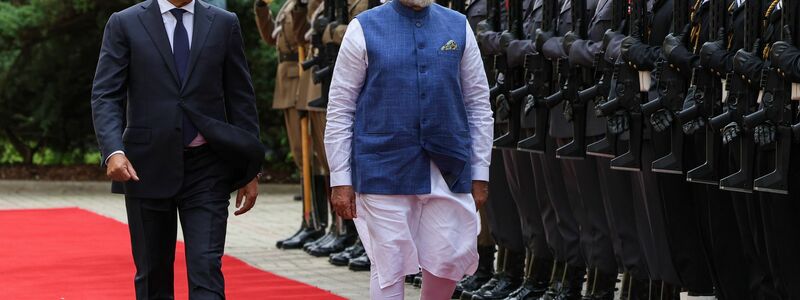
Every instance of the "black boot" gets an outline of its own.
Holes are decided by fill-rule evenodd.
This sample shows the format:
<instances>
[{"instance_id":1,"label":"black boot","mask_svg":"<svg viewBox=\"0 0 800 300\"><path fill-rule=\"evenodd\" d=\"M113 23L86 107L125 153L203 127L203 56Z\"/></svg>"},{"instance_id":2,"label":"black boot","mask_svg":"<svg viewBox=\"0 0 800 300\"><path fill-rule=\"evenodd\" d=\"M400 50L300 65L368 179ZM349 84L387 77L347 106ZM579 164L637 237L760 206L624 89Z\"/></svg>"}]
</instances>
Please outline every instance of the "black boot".
<instances>
[{"instance_id":1,"label":"black boot","mask_svg":"<svg viewBox=\"0 0 800 300\"><path fill-rule=\"evenodd\" d=\"M583 266L573 266L567 265L562 282L562 287L555 299L558 300L580 300L582 296L581 294L586 273L586 268Z\"/></svg>"},{"instance_id":2,"label":"black boot","mask_svg":"<svg viewBox=\"0 0 800 300\"><path fill-rule=\"evenodd\" d=\"M589 300L614 300L618 274L614 273L604 273L595 268L589 278L588 291L582 299Z\"/></svg>"},{"instance_id":3,"label":"black boot","mask_svg":"<svg viewBox=\"0 0 800 300\"><path fill-rule=\"evenodd\" d=\"M356 238L356 242L351 246L346 248L344 251L336 253L330 255L329 260L330 263L337 266L347 266L351 260L359 257L366 252L360 240Z\"/></svg>"},{"instance_id":4,"label":"black boot","mask_svg":"<svg viewBox=\"0 0 800 300\"><path fill-rule=\"evenodd\" d=\"M461 296L462 292L467 291L471 292L476 290L491 279L494 272L494 255L496 250L494 244L493 246L478 247L479 259L478 268L474 274L464 278L458 282L451 298L453 299L457 299Z\"/></svg>"},{"instance_id":5,"label":"black boot","mask_svg":"<svg viewBox=\"0 0 800 300\"><path fill-rule=\"evenodd\" d=\"M482 290L486 290L494 288L494 287L498 281L497 274L502 273L505 267L506 254L507 252L504 247L498 245L497 257L496 262L496 272L489 281L485 283L479 288L475 290L471 291L466 290L462 292L459 299L464 300L471 300L474 294Z\"/></svg>"},{"instance_id":6,"label":"black boot","mask_svg":"<svg viewBox=\"0 0 800 300\"><path fill-rule=\"evenodd\" d=\"M551 259L538 259L534 257L530 261L526 274L527 274L525 280L520 288L513 292L506 300L531 300L538 299L544 295L548 288L548 283L554 268L554 261Z\"/></svg>"},{"instance_id":7,"label":"black boot","mask_svg":"<svg viewBox=\"0 0 800 300\"><path fill-rule=\"evenodd\" d=\"M327 233L326 233L320 237L314 240L309 241L302 246L303 250L307 252L312 248L318 247L320 245L328 243L335 237L336 225L331 225L330 228ZM284 243L284 246L286 246L286 243Z\"/></svg>"},{"instance_id":8,"label":"black boot","mask_svg":"<svg viewBox=\"0 0 800 300\"><path fill-rule=\"evenodd\" d=\"M371 263L366 253L365 252L360 256L349 261L348 268L353 271L369 271L371 266Z\"/></svg>"},{"instance_id":9,"label":"black boot","mask_svg":"<svg viewBox=\"0 0 800 300\"><path fill-rule=\"evenodd\" d=\"M324 228L320 229L315 229L304 225L291 237L281 241L277 242L276 245L279 248L288 250L291 249L299 249L309 242L317 239L321 237L325 234Z\"/></svg>"},{"instance_id":10,"label":"black boot","mask_svg":"<svg viewBox=\"0 0 800 300\"><path fill-rule=\"evenodd\" d=\"M485 286L472 295L472 300L483 300L504 299L521 286L522 284L526 262L524 252L513 252L507 249L503 272L494 276L497 280L493 288L491 289L484 289Z\"/></svg>"},{"instance_id":11,"label":"black boot","mask_svg":"<svg viewBox=\"0 0 800 300\"><path fill-rule=\"evenodd\" d=\"M319 244L315 247L311 247L306 251L311 255L317 257L329 256L332 253L343 251L347 246L352 244L358 236L355 233L355 227L352 220L337 220L338 226L336 227L342 229L334 231L334 237L328 242L323 244Z\"/></svg>"}]
</instances>

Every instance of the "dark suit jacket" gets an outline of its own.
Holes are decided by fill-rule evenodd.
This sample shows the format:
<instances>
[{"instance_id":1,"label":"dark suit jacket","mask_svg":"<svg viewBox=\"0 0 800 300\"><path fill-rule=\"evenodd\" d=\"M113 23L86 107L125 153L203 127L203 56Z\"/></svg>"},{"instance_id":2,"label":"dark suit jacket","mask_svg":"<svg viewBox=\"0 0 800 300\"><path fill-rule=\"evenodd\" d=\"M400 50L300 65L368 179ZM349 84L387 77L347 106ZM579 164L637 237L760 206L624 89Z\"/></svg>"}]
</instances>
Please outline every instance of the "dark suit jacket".
<instances>
[{"instance_id":1,"label":"dark suit jacket","mask_svg":"<svg viewBox=\"0 0 800 300\"><path fill-rule=\"evenodd\" d=\"M208 141L239 175L234 189L255 177L263 157L263 147L258 140L259 129L253 89L244 53L239 23L236 15L200 1L196 2L192 45L186 78L179 82L170 45L157 2L149 0L112 14L106 26L92 91L93 122L103 159L114 151L123 150L138 173L140 181L114 185L112 191L139 198L167 198L177 194L182 184L184 171L182 132L182 117L186 110L193 112L191 119Z\"/></svg>"}]
</instances>

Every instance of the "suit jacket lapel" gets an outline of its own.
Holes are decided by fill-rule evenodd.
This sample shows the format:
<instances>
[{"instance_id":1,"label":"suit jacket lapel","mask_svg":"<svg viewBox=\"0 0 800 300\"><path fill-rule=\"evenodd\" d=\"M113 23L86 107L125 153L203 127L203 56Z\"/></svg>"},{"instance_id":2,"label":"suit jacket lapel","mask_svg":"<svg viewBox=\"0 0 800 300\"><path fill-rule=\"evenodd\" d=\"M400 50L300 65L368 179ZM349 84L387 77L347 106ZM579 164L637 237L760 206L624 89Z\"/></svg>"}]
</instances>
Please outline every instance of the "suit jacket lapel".
<instances>
[{"instance_id":1,"label":"suit jacket lapel","mask_svg":"<svg viewBox=\"0 0 800 300\"><path fill-rule=\"evenodd\" d=\"M141 4L144 11L137 15L161 55L162 58L165 62L176 83L180 83L176 70L174 58L160 11L159 7L155 0L151 0Z\"/></svg>"},{"instance_id":2,"label":"suit jacket lapel","mask_svg":"<svg viewBox=\"0 0 800 300\"><path fill-rule=\"evenodd\" d=\"M199 55L202 51L215 16L213 12L208 7L206 3L197 0L195 7L193 35L189 61L187 67L188 69L182 85L182 91L192 74L194 67L197 62Z\"/></svg>"}]
</instances>

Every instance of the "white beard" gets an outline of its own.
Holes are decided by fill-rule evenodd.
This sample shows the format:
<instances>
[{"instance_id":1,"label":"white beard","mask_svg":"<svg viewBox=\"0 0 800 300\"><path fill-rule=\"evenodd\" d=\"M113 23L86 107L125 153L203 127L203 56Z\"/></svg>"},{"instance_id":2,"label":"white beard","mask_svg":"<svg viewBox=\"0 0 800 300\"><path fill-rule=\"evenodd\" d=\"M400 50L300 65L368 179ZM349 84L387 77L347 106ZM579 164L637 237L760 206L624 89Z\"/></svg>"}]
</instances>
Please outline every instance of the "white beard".
<instances>
[{"instance_id":1,"label":"white beard","mask_svg":"<svg viewBox=\"0 0 800 300\"><path fill-rule=\"evenodd\" d=\"M419 7L424 8L429 6L435 1L433 0L396 0L399 1L403 4L410 7Z\"/></svg>"}]
</instances>

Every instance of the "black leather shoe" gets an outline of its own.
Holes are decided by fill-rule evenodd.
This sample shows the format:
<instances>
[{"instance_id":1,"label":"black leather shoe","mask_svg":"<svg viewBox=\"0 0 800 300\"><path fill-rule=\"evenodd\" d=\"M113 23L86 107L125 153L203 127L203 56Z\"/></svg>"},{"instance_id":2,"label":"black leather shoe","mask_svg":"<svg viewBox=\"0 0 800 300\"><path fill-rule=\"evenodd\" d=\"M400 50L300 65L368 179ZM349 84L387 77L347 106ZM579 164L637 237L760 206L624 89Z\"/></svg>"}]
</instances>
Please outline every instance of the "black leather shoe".
<instances>
[{"instance_id":1,"label":"black leather shoe","mask_svg":"<svg viewBox=\"0 0 800 300\"><path fill-rule=\"evenodd\" d=\"M371 263L366 253L363 253L362 255L356 258L352 259L349 263L348 268L353 271L369 271L370 269Z\"/></svg>"},{"instance_id":2,"label":"black leather shoe","mask_svg":"<svg viewBox=\"0 0 800 300\"><path fill-rule=\"evenodd\" d=\"M493 277L478 289L474 291L464 291L460 297L460 300L470 300L473 298L474 294L481 293L484 291L492 290L496 286L500 279L502 275L498 273L498 274L493 275Z\"/></svg>"},{"instance_id":3,"label":"black leather shoe","mask_svg":"<svg viewBox=\"0 0 800 300\"><path fill-rule=\"evenodd\" d=\"M487 290L483 290L483 288L474 294L472 297L473 300L484 300L505 299L522 285L521 279L515 276L511 276L504 273L500 276L496 278L498 279L493 289Z\"/></svg>"},{"instance_id":4,"label":"black leather shoe","mask_svg":"<svg viewBox=\"0 0 800 300\"><path fill-rule=\"evenodd\" d=\"M311 228L301 228L296 234L286 240L280 241L275 245L279 248L288 250L291 249L299 249L304 246L308 242L319 238L324 235L324 229L319 230L315 230Z\"/></svg>"},{"instance_id":5,"label":"black leather shoe","mask_svg":"<svg viewBox=\"0 0 800 300\"><path fill-rule=\"evenodd\" d=\"M330 240L334 238L334 234L332 232L328 232L326 233L320 237L314 240L309 241L302 246L303 250L307 252L308 252L309 249L313 247L317 247L318 245L323 244L330 242Z\"/></svg>"},{"instance_id":6,"label":"black leather shoe","mask_svg":"<svg viewBox=\"0 0 800 300\"><path fill-rule=\"evenodd\" d=\"M293 239L301 233L306 230L306 226L303 224L301 224L301 226L294 234L287 238L280 240L276 242L276 247L280 249L281 248L282 248L284 242Z\"/></svg>"},{"instance_id":7,"label":"black leather shoe","mask_svg":"<svg viewBox=\"0 0 800 300\"><path fill-rule=\"evenodd\" d=\"M336 253L331 254L329 258L329 262L334 265L339 266L347 266L351 260L360 257L365 252L364 248L359 239L351 246L346 248L344 251Z\"/></svg>"},{"instance_id":8,"label":"black leather shoe","mask_svg":"<svg viewBox=\"0 0 800 300\"><path fill-rule=\"evenodd\" d=\"M352 244L356 238L356 234L346 234L344 235L338 235L331 239L330 242L324 244L320 244L316 247L310 247L307 252L311 255L315 257L323 257L330 256L330 254L343 251L347 246Z\"/></svg>"},{"instance_id":9,"label":"black leather shoe","mask_svg":"<svg viewBox=\"0 0 800 300\"><path fill-rule=\"evenodd\" d=\"M459 299L463 292L473 292L479 289L492 278L491 272L481 272L479 269L474 275L468 276L459 281L456 286L452 299Z\"/></svg>"},{"instance_id":10,"label":"black leather shoe","mask_svg":"<svg viewBox=\"0 0 800 300\"><path fill-rule=\"evenodd\" d=\"M534 282L530 280L526 280L521 287L510 294L505 300L533 300L538 299L544 295L547 292L548 288L547 282Z\"/></svg>"}]
</instances>

